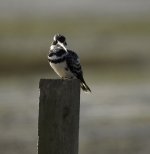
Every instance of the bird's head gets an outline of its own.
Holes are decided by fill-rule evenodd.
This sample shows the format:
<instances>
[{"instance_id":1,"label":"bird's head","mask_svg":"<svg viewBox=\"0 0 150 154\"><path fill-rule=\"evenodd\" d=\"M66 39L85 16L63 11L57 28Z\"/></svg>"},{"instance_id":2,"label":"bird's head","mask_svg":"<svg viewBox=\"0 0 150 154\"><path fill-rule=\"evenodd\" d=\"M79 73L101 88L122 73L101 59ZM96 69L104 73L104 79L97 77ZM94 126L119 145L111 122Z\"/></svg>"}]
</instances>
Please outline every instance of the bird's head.
<instances>
[{"instance_id":1,"label":"bird's head","mask_svg":"<svg viewBox=\"0 0 150 154\"><path fill-rule=\"evenodd\" d=\"M54 35L53 39L53 43L51 44L56 45L58 45L62 47L66 52L67 50L66 45L67 47L66 39L63 35L59 34L55 34L57 35Z\"/></svg>"}]
</instances>

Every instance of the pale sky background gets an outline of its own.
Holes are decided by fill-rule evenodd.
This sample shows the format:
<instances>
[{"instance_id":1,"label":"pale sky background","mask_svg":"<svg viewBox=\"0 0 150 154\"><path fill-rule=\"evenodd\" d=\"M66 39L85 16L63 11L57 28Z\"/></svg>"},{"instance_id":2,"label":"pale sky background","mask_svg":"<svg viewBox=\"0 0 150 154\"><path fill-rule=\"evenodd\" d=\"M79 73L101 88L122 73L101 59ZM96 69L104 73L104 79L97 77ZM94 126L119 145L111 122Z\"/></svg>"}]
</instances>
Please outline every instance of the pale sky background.
<instances>
[{"instance_id":1,"label":"pale sky background","mask_svg":"<svg viewBox=\"0 0 150 154\"><path fill-rule=\"evenodd\" d=\"M7 17L26 16L38 16L36 15L45 16L60 16L65 15L67 16L71 14L77 14L81 12L84 14L99 15L113 15L117 14L122 15L137 16L145 14L146 15L150 13L150 0L73 0L63 0L61 1L51 0L6 0L1 0L0 3L0 17Z\"/></svg>"}]
</instances>

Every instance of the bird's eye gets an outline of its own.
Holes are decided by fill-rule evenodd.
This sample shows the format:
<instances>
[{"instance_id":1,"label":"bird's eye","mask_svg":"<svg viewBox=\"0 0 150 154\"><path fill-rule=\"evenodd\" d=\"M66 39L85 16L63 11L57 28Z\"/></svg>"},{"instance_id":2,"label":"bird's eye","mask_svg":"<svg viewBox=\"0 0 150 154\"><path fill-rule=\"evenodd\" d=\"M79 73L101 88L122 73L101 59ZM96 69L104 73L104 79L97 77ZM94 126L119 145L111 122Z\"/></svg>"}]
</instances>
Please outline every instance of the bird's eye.
<instances>
[{"instance_id":1,"label":"bird's eye","mask_svg":"<svg viewBox=\"0 0 150 154\"><path fill-rule=\"evenodd\" d=\"M65 43L65 38L66 37L62 36L58 38L59 41L63 43L64 41Z\"/></svg>"}]
</instances>

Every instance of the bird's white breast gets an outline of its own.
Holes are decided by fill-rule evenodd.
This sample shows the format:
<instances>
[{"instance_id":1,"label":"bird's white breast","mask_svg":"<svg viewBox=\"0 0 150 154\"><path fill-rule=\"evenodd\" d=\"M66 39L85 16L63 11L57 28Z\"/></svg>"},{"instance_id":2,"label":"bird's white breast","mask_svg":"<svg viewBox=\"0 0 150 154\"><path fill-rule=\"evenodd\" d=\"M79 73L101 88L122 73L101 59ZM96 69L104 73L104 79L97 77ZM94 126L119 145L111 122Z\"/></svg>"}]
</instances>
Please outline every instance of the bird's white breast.
<instances>
[{"instance_id":1,"label":"bird's white breast","mask_svg":"<svg viewBox=\"0 0 150 154\"><path fill-rule=\"evenodd\" d=\"M66 61L59 63L50 63L51 66L58 75L62 78L74 78L74 77L73 73L69 70L67 66Z\"/></svg>"}]
</instances>

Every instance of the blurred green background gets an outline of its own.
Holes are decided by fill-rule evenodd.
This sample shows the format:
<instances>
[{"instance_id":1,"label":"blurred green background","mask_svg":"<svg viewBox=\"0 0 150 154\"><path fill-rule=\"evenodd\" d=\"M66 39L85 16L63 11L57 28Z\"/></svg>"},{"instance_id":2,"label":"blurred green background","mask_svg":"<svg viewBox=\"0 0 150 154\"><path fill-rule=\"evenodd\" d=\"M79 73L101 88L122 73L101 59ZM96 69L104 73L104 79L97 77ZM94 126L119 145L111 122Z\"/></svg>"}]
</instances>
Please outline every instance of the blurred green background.
<instances>
[{"instance_id":1,"label":"blurred green background","mask_svg":"<svg viewBox=\"0 0 150 154\"><path fill-rule=\"evenodd\" d=\"M73 1L65 0L61 1L47 0L28 0L24 1L16 0L1 0L0 3L0 154L35 154L37 150L38 101L39 95L39 90L38 86L40 78L58 78L49 66L47 59L50 44L55 33L60 33L66 36L69 48L77 52L83 66L85 79L92 90L92 94L87 94L81 93L80 134L79 153L82 154L100 153L105 154L122 154L126 153L131 154L149 154L150 148L150 57L150 1L146 0L132 0L128 1L110 0L103 0L99 1L95 0L79 0Z\"/></svg>"}]
</instances>

